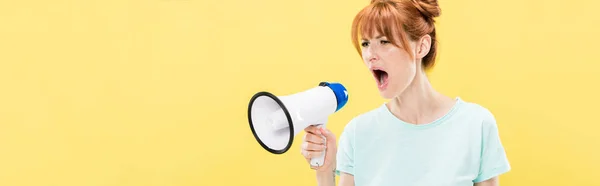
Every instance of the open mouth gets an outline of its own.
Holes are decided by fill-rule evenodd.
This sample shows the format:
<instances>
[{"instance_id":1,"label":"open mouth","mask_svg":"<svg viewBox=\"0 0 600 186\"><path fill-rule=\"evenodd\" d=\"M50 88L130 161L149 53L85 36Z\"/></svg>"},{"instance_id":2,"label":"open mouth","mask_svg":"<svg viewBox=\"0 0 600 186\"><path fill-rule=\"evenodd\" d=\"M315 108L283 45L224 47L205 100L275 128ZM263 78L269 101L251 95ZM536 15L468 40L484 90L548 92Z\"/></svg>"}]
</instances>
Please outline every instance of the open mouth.
<instances>
[{"instance_id":1,"label":"open mouth","mask_svg":"<svg viewBox=\"0 0 600 186\"><path fill-rule=\"evenodd\" d=\"M376 69L372 71L378 83L378 86L381 87L382 87L387 84L388 75L386 71L378 69Z\"/></svg>"}]
</instances>

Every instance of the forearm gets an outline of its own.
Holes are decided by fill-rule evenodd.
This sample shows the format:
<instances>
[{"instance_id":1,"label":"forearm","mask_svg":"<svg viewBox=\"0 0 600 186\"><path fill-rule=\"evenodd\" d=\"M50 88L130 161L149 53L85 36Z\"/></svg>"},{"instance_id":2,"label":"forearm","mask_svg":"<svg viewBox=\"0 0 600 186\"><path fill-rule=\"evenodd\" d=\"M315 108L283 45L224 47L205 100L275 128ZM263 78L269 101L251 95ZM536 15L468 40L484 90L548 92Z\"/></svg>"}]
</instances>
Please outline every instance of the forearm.
<instances>
[{"instance_id":1,"label":"forearm","mask_svg":"<svg viewBox=\"0 0 600 186\"><path fill-rule=\"evenodd\" d=\"M498 177L494 177L494 178L489 179L485 181L473 184L475 185L473 186L497 186L501 185L499 183L499 179Z\"/></svg>"},{"instance_id":2,"label":"forearm","mask_svg":"<svg viewBox=\"0 0 600 186\"><path fill-rule=\"evenodd\" d=\"M321 172L317 171L316 179L317 179L318 186L335 186L335 175L333 171L331 172Z\"/></svg>"}]
</instances>

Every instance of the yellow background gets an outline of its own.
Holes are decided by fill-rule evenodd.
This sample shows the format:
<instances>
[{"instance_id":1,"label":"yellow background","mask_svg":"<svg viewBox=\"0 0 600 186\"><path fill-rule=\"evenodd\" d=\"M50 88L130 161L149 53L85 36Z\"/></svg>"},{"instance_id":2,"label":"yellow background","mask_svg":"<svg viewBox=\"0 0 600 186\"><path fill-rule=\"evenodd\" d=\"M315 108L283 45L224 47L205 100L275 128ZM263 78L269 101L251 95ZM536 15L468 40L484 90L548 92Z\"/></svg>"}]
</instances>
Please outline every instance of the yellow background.
<instances>
[{"instance_id":1,"label":"yellow background","mask_svg":"<svg viewBox=\"0 0 600 186\"><path fill-rule=\"evenodd\" d=\"M2 0L0 8L0 186L162 186L223 185L314 185L313 173L299 153L298 142L285 155L273 155L263 150L253 138L248 125L246 112L249 99L256 92L265 90L284 95L314 87L321 81L341 81L351 93L346 107L330 118L328 126L337 136L351 118L383 103L370 76L352 47L349 35L352 18L369 0L248 1L244 0L164 0L32 1ZM515 0L493 1L453 0L441 1L442 15L438 20L440 47L438 64L430 76L435 87L447 95L478 103L488 108L495 114L513 170L501 178L503 185L600 185L599 95L600 77L598 48L600 28L599 2L591 0L572 2L553 0Z\"/></svg>"}]
</instances>

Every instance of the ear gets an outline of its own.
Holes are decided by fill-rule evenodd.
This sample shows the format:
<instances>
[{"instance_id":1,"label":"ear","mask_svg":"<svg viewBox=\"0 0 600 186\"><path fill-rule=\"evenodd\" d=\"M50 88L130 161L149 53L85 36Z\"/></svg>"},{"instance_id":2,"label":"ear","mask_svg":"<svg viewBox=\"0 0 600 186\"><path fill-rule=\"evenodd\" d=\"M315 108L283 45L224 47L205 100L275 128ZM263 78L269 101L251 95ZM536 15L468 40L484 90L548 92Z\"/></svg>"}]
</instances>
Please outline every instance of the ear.
<instances>
[{"instance_id":1,"label":"ear","mask_svg":"<svg viewBox=\"0 0 600 186\"><path fill-rule=\"evenodd\" d=\"M416 56L418 59L422 59L424 57L429 53L431 46L431 36L427 34L423 36L420 39L416 48Z\"/></svg>"}]
</instances>

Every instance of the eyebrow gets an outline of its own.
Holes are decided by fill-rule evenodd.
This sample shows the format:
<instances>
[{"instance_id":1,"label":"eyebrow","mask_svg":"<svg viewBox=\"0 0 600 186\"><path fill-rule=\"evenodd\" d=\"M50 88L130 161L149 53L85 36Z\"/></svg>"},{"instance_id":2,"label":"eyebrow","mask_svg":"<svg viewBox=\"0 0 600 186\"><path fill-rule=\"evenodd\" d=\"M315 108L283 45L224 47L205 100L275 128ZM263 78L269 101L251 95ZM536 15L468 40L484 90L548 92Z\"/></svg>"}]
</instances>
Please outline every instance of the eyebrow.
<instances>
[{"instance_id":1,"label":"eyebrow","mask_svg":"<svg viewBox=\"0 0 600 186\"><path fill-rule=\"evenodd\" d=\"M375 39L380 39L387 36L382 35L378 35L380 36L375 37ZM363 38L364 39L362 39L363 41L368 40Z\"/></svg>"}]
</instances>

